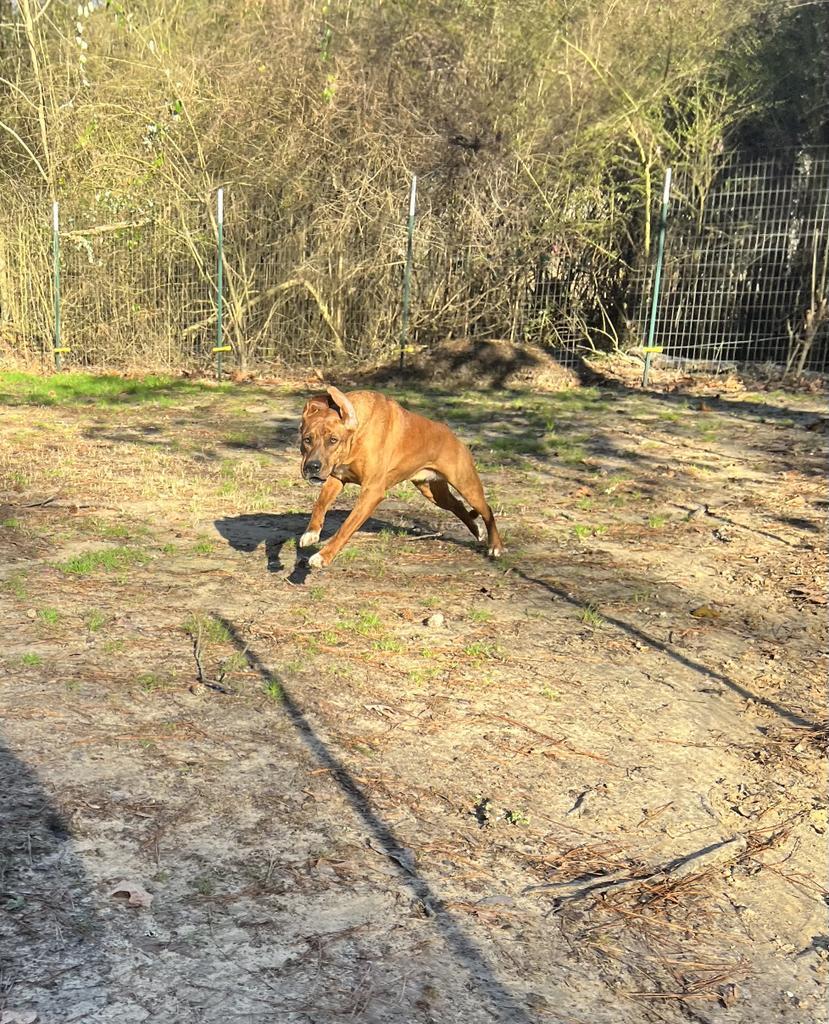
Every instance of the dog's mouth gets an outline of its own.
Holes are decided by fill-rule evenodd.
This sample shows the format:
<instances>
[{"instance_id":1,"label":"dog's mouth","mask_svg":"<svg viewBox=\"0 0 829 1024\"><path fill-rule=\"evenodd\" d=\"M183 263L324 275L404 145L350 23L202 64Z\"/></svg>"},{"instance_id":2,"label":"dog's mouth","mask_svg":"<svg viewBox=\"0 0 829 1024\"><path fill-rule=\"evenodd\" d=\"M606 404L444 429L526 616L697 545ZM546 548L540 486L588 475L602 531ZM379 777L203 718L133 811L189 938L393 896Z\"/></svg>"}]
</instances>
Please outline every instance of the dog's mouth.
<instances>
[{"instance_id":1,"label":"dog's mouth","mask_svg":"<svg viewBox=\"0 0 829 1024\"><path fill-rule=\"evenodd\" d=\"M322 486L326 481L327 477L323 477L319 475L305 474L304 473L306 481L316 486Z\"/></svg>"}]
</instances>

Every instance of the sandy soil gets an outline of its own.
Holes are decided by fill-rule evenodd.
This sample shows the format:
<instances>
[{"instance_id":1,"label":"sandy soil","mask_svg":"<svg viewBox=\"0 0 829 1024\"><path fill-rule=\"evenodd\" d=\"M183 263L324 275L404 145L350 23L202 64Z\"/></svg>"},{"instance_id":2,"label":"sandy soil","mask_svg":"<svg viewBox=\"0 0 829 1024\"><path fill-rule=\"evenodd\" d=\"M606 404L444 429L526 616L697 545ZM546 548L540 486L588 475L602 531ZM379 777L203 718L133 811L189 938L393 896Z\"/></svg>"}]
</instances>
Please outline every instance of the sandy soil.
<instances>
[{"instance_id":1,"label":"sandy soil","mask_svg":"<svg viewBox=\"0 0 829 1024\"><path fill-rule=\"evenodd\" d=\"M3 633L0 691L0 1020L56 1022L492 1022L584 1024L672 1021L809 1024L822 1021L829 934L826 921L825 616L825 422L820 398L718 383L693 393L675 383L649 394L623 384L546 394L513 391L397 393L410 406L448 421L472 444L509 550L503 562L490 564L461 527L410 488L398 488L330 571L309 575L295 549L314 495L298 476L295 423L305 395L280 387L161 386L140 395L36 404L0 383L0 623ZM335 528L354 496L347 492L327 528Z\"/></svg>"}]
</instances>

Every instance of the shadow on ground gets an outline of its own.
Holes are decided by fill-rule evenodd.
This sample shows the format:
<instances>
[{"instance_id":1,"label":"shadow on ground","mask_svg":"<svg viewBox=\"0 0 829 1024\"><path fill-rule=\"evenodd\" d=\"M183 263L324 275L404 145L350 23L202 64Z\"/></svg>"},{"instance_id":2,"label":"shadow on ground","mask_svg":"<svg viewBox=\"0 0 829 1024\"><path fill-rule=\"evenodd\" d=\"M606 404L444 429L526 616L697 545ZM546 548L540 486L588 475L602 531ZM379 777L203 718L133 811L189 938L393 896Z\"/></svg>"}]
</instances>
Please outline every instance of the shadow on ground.
<instances>
[{"instance_id":1,"label":"shadow on ground","mask_svg":"<svg viewBox=\"0 0 829 1024\"><path fill-rule=\"evenodd\" d=\"M293 558L289 580L295 583L303 583L310 574L306 559L317 548L310 548L306 551L295 549L293 545L307 528L310 513L284 513L280 514L249 514L215 520L215 528L234 550L251 553L261 547L265 549L268 572L280 572L290 567L285 563ZM408 515L409 524L402 526L388 518L370 518L360 529L359 533L403 535L415 539L427 536L440 536L447 542L470 548L478 547L473 540L461 540L442 532L436 535L433 525ZM349 514L349 509L331 511L326 518L326 524L321 536L320 545L336 533ZM284 554L285 545L291 545L289 555Z\"/></svg>"},{"instance_id":2,"label":"shadow on ground","mask_svg":"<svg viewBox=\"0 0 829 1024\"><path fill-rule=\"evenodd\" d=\"M437 893L417 869L414 856L399 840L392 827L381 818L358 782L318 734L282 678L251 649L233 622L221 616L216 616L226 629L236 649L246 660L250 668L259 674L266 686L278 680L285 714L320 767L339 788L370 837L384 853L395 870L399 883L417 901L425 915L431 919L436 933L445 945L448 954L468 977L467 985L476 992L495 1020L509 1021L513 1024L531 1024L532 1019L507 986L498 979L495 968L483 951L467 933L454 916L442 903Z\"/></svg>"},{"instance_id":3,"label":"shadow on ground","mask_svg":"<svg viewBox=\"0 0 829 1024\"><path fill-rule=\"evenodd\" d=\"M74 853L70 823L50 801L36 773L15 756L6 745L0 741L0 878L2 882L0 913L0 1012L0 1016L11 1020L48 1019L54 1011L64 1020L82 997L94 990L96 1001L106 1002L107 961L103 948L103 925L95 910L93 889L79 857Z\"/></svg>"},{"instance_id":4,"label":"shadow on ground","mask_svg":"<svg viewBox=\"0 0 829 1024\"><path fill-rule=\"evenodd\" d=\"M817 729L817 723L800 713L754 692L722 673L691 658L677 650L671 645L653 636L634 625L614 615L603 612L603 619L636 641L645 645L698 674L705 680L714 680L721 683L742 699L761 705L779 716L791 725L809 729ZM514 569L515 573L527 583L543 589L555 597L577 608L585 608L590 602L569 592L554 582L529 573L520 566Z\"/></svg>"}]
</instances>

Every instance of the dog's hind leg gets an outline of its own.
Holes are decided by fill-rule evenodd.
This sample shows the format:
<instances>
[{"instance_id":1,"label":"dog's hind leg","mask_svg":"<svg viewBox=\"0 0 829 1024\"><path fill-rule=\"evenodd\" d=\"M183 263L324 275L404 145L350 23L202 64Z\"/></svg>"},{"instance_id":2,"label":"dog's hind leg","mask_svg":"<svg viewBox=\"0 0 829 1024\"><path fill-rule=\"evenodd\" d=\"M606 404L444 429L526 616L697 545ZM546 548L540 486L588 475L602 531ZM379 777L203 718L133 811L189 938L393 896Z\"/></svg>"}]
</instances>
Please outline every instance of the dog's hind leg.
<instances>
[{"instance_id":1,"label":"dog's hind leg","mask_svg":"<svg viewBox=\"0 0 829 1024\"><path fill-rule=\"evenodd\" d=\"M479 513L467 510L465 505L452 494L445 480L434 480L429 482L421 481L411 481L414 485L426 499L432 502L439 507L452 513L464 524L478 541L482 542L488 537Z\"/></svg>"},{"instance_id":2,"label":"dog's hind leg","mask_svg":"<svg viewBox=\"0 0 829 1024\"><path fill-rule=\"evenodd\" d=\"M460 467L454 478L450 478L449 482L472 507L475 513L481 517L486 528L486 532L489 555L494 558L500 557L503 547L497 528L492 510L486 500L480 479L470 456L467 464Z\"/></svg>"}]
</instances>

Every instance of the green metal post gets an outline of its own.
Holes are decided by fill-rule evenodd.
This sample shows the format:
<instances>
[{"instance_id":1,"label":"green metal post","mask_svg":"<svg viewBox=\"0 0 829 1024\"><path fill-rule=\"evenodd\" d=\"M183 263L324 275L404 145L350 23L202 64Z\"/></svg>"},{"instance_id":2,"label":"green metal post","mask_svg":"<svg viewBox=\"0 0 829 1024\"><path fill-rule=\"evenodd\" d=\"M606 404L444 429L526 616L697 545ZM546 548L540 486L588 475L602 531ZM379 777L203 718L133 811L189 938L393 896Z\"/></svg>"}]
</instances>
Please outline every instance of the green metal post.
<instances>
[{"instance_id":1,"label":"green metal post","mask_svg":"<svg viewBox=\"0 0 829 1024\"><path fill-rule=\"evenodd\" d=\"M217 334L215 350L216 356L216 372L217 380L222 381L222 353L226 350L223 344L223 188L219 188L217 196L217 247L218 251L217 282Z\"/></svg>"},{"instance_id":2,"label":"green metal post","mask_svg":"<svg viewBox=\"0 0 829 1024\"><path fill-rule=\"evenodd\" d=\"M53 352L55 363L55 367L58 372L62 369L62 354L64 350L61 344L61 307L60 284L60 257L59 234L59 206L57 201L53 201L52 237L53 259L54 326Z\"/></svg>"},{"instance_id":3,"label":"green metal post","mask_svg":"<svg viewBox=\"0 0 829 1024\"><path fill-rule=\"evenodd\" d=\"M417 177L413 175L410 190L407 231L407 251L403 285L403 301L400 344L399 361L400 371L404 368L405 357L408 341L408 328L411 282L411 277L413 258L413 241L416 201Z\"/></svg>"},{"instance_id":4,"label":"green metal post","mask_svg":"<svg viewBox=\"0 0 829 1024\"><path fill-rule=\"evenodd\" d=\"M652 299L647 342L645 349L645 362L643 371L642 386L646 387L648 383L652 354L662 349L654 346L654 340L659 298L660 292L666 230L672 173L671 168L666 168L662 202L660 215L657 254L654 276Z\"/></svg>"}]
</instances>

